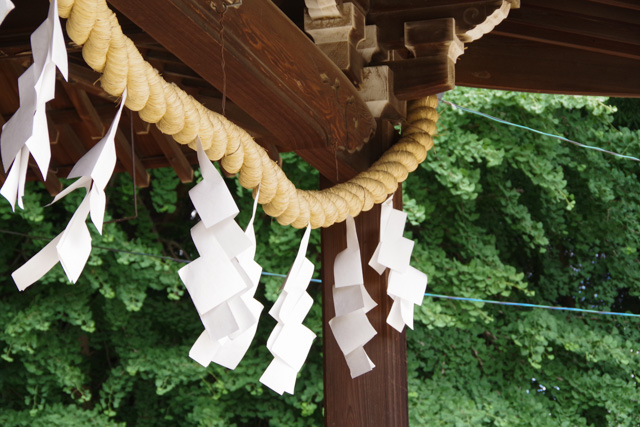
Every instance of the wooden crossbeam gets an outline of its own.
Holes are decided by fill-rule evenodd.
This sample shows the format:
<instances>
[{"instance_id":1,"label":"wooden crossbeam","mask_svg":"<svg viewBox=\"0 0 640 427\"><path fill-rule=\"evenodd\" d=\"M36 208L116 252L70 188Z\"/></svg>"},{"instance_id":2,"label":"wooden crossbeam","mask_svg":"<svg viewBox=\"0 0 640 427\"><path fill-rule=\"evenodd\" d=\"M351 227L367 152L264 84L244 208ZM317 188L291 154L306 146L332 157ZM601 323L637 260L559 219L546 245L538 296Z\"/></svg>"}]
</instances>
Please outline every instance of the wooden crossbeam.
<instances>
[{"instance_id":1,"label":"wooden crossbeam","mask_svg":"<svg viewBox=\"0 0 640 427\"><path fill-rule=\"evenodd\" d=\"M322 162L317 167L328 176L336 176L334 149L341 146L348 149L358 147L372 135L376 122L348 78L272 3L264 0L244 0L241 7L228 9L224 16L226 94L236 104L256 120L277 139L280 151L317 149ZM211 8L208 2L192 0L150 0L142 2L123 0L110 0L111 4L221 92L225 89L221 67L220 15ZM353 167L344 166L338 174L342 180L353 176ZM319 161L317 156L305 158L314 167Z\"/></svg>"},{"instance_id":2,"label":"wooden crossbeam","mask_svg":"<svg viewBox=\"0 0 640 427\"><path fill-rule=\"evenodd\" d=\"M62 83L65 91L79 116L82 120L77 125L83 128L91 135L91 139L95 140L101 138L104 134L106 128L101 118L100 114L94 106L86 92L71 84L67 83ZM136 185L139 187L147 187L150 182L150 177L142 161L131 148L130 142L121 129L118 129L115 136L116 153L119 161L133 178L133 166L135 163L135 173ZM113 110L115 115L115 107Z\"/></svg>"},{"instance_id":3,"label":"wooden crossbeam","mask_svg":"<svg viewBox=\"0 0 640 427\"><path fill-rule=\"evenodd\" d=\"M148 187L150 183L150 176L147 171L145 166L138 156L131 150L131 143L127 137L124 134L121 129L117 129L115 136L115 146L118 159L122 164L132 178L134 177L133 171L135 163L135 172L136 186L144 188Z\"/></svg>"},{"instance_id":4,"label":"wooden crossbeam","mask_svg":"<svg viewBox=\"0 0 640 427\"><path fill-rule=\"evenodd\" d=\"M594 17L575 14L569 14L558 12L552 13L541 7L529 7L524 11L514 11L507 20L496 29L492 34L539 42L609 55L625 57L636 61L640 60L640 14L638 14L639 21L634 24L602 20L594 23Z\"/></svg>"},{"instance_id":5,"label":"wooden crossbeam","mask_svg":"<svg viewBox=\"0 0 640 427\"><path fill-rule=\"evenodd\" d=\"M150 129L150 133L166 157L169 163L178 176L181 182L186 183L193 181L193 170L188 159L186 157L182 151L180 146L169 136L164 134L154 125Z\"/></svg>"},{"instance_id":6,"label":"wooden crossbeam","mask_svg":"<svg viewBox=\"0 0 640 427\"><path fill-rule=\"evenodd\" d=\"M533 41L491 34L473 44L460 59L456 67L456 85L505 90L581 95L631 97L640 97L640 61L619 56L609 55Z\"/></svg>"},{"instance_id":7,"label":"wooden crossbeam","mask_svg":"<svg viewBox=\"0 0 640 427\"><path fill-rule=\"evenodd\" d=\"M33 162L29 161L29 168L38 180L42 181L45 187L51 196L55 196L61 192L63 187L61 182L53 171L50 169L47 174L46 181L43 177L38 166Z\"/></svg>"},{"instance_id":8,"label":"wooden crossbeam","mask_svg":"<svg viewBox=\"0 0 640 427\"><path fill-rule=\"evenodd\" d=\"M63 86L69 98L82 122L86 125L89 130L93 140L100 140L104 135L106 129L99 115L86 92L68 83L63 82Z\"/></svg>"},{"instance_id":9,"label":"wooden crossbeam","mask_svg":"<svg viewBox=\"0 0 640 427\"><path fill-rule=\"evenodd\" d=\"M71 164L75 164L87 151L87 150L72 126L66 123L58 123L56 126L60 133L62 143L59 145L67 155Z\"/></svg>"}]
</instances>

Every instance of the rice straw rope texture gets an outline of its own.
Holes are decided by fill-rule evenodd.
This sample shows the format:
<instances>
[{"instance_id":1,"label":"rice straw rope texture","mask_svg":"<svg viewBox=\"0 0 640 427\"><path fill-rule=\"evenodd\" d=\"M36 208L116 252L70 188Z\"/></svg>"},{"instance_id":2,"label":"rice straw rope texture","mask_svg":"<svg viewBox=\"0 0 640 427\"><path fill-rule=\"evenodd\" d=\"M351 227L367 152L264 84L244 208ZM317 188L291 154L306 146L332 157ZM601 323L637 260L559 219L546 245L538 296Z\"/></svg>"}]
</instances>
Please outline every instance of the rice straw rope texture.
<instances>
[{"instance_id":1,"label":"rice straw rope texture","mask_svg":"<svg viewBox=\"0 0 640 427\"><path fill-rule=\"evenodd\" d=\"M435 95L408 103L407 127L403 131L401 139L384 153L368 170L347 181L319 191L298 190L281 169L253 139L248 133L222 116L206 108L176 85L165 81L160 75L142 56L131 40L124 35L115 15L109 8L105 0L58 0L60 18L67 18L66 27L68 35L74 43L82 47L83 58L90 67L101 74L100 85L109 94L118 98L127 87L126 107L137 112L144 121L155 124L164 133L170 135L179 143L196 150L196 138L199 137L207 155L213 161L220 161L226 171L238 174L239 183L245 188L253 190L260 185L259 202L267 214L277 219L280 224L302 229L310 223L313 228L326 227L345 220L348 215L355 217L361 212L370 210L374 205L383 202L426 157L433 144L432 136L435 132L438 115L435 109L439 101Z\"/></svg>"}]
</instances>

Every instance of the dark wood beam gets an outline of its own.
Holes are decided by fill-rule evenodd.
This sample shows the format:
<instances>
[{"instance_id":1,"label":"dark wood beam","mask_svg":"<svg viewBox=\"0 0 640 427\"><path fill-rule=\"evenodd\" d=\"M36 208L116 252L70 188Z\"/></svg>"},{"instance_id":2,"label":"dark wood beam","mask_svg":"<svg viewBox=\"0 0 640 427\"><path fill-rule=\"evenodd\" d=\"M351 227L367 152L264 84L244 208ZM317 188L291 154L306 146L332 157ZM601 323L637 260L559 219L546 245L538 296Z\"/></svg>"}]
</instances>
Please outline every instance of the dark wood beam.
<instances>
[{"instance_id":1,"label":"dark wood beam","mask_svg":"<svg viewBox=\"0 0 640 427\"><path fill-rule=\"evenodd\" d=\"M524 0L522 8L526 8L529 6L542 7L555 12L559 11L566 12L568 16L588 16L593 18L594 26L603 20L611 20L623 23L637 24L640 16L640 6L637 1L633 0L626 1L604 0L565 0L561 1L553 0Z\"/></svg>"},{"instance_id":2,"label":"dark wood beam","mask_svg":"<svg viewBox=\"0 0 640 427\"><path fill-rule=\"evenodd\" d=\"M491 34L471 44L456 66L456 85L505 90L581 95L630 97L640 97L640 61L618 56L606 55L595 52Z\"/></svg>"},{"instance_id":3,"label":"dark wood beam","mask_svg":"<svg viewBox=\"0 0 640 427\"><path fill-rule=\"evenodd\" d=\"M53 171L49 169L47 174L46 181L43 177L38 166L33 162L29 161L29 168L35 176L37 180L42 181L46 189L50 195L54 197L61 192L63 187L61 182Z\"/></svg>"},{"instance_id":4,"label":"dark wood beam","mask_svg":"<svg viewBox=\"0 0 640 427\"><path fill-rule=\"evenodd\" d=\"M322 230L322 269L324 372L324 387L325 425L329 427L367 427L371 426L404 427L409 426L408 415L406 333L401 334L385 323L393 301L386 294L388 272L381 276L367 264L376 249L379 239L381 206L377 205L370 211L362 213L355 219L361 253L365 286L370 295L379 305L366 315L378 334L363 348L376 366L372 371L354 379L351 378L349 368L328 324L335 315L332 288L334 284L333 266L337 254L346 248L345 227L344 222ZM394 205L397 209L402 207L401 188L399 188L394 199ZM324 180L323 185L329 185L329 181Z\"/></svg>"},{"instance_id":5,"label":"dark wood beam","mask_svg":"<svg viewBox=\"0 0 640 427\"><path fill-rule=\"evenodd\" d=\"M637 2L637 0L588 0L595 3L597 3L624 8L626 8L637 11L640 11L640 3Z\"/></svg>"},{"instance_id":6,"label":"dark wood beam","mask_svg":"<svg viewBox=\"0 0 640 427\"><path fill-rule=\"evenodd\" d=\"M68 124L64 123L56 124L56 127L60 133L61 142L58 146L66 153L68 160L73 166L87 151L75 130Z\"/></svg>"},{"instance_id":7,"label":"dark wood beam","mask_svg":"<svg viewBox=\"0 0 640 427\"><path fill-rule=\"evenodd\" d=\"M94 140L100 140L104 135L106 130L101 118L93 105L86 92L69 83L63 82L63 86L81 121L85 123L91 134L91 138Z\"/></svg>"},{"instance_id":8,"label":"dark wood beam","mask_svg":"<svg viewBox=\"0 0 640 427\"><path fill-rule=\"evenodd\" d=\"M138 156L132 150L131 143L124 134L121 129L117 129L115 137L115 146L118 159L128 173L133 177L135 176L136 182L136 186L144 188L148 187L150 183L150 177L145 166ZM134 163L135 164L135 175L134 173Z\"/></svg>"},{"instance_id":9,"label":"dark wood beam","mask_svg":"<svg viewBox=\"0 0 640 427\"><path fill-rule=\"evenodd\" d=\"M332 148L340 146L353 150L369 139L375 127L375 121L354 87L343 73L271 2L262 0L245 0L240 8L228 8L224 16L224 51L226 82L226 95L270 132L283 150L314 149L327 149L326 156L332 157ZM209 2L190 0L150 0L143 2L133 2L126 0L110 0L111 4L221 92L225 88L221 68L220 15L211 8ZM331 176L335 175L335 167L323 171ZM316 158L306 158L313 166Z\"/></svg>"},{"instance_id":10,"label":"dark wood beam","mask_svg":"<svg viewBox=\"0 0 640 427\"><path fill-rule=\"evenodd\" d=\"M97 83L99 80L100 74L93 71L86 65L77 64L73 62L69 62L69 82L86 92L92 95L104 98L110 100L114 100L114 98L106 93Z\"/></svg>"},{"instance_id":11,"label":"dark wood beam","mask_svg":"<svg viewBox=\"0 0 640 427\"><path fill-rule=\"evenodd\" d=\"M592 52L604 55L603 60L609 55L622 57L638 61L640 61L640 45L626 42L622 42L600 39L593 35L582 35L573 33L565 28L542 28L524 23L518 20L505 22L496 30L491 34L495 35L526 40ZM638 29L640 35L640 26Z\"/></svg>"},{"instance_id":12,"label":"dark wood beam","mask_svg":"<svg viewBox=\"0 0 640 427\"><path fill-rule=\"evenodd\" d=\"M193 182L193 169L178 143L174 141L172 137L164 134L154 125L152 125L149 132L166 157L170 165L174 170L182 183Z\"/></svg>"},{"instance_id":13,"label":"dark wood beam","mask_svg":"<svg viewBox=\"0 0 640 427\"><path fill-rule=\"evenodd\" d=\"M535 1L530 4L526 3L525 8L512 11L507 19L494 30L493 34L558 45L610 55L621 56L640 61L640 13L637 22L631 23L611 20L603 17L583 14L581 10L571 12L549 9L546 1Z\"/></svg>"}]
</instances>

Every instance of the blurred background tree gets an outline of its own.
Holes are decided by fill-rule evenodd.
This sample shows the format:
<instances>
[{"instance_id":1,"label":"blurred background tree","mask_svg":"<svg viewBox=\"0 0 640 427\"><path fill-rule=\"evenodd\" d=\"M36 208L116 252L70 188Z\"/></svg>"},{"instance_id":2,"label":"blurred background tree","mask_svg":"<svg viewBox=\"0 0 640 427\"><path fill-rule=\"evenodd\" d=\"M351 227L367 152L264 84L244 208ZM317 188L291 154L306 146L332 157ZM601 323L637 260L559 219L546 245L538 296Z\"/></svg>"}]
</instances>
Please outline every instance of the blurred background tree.
<instances>
[{"instance_id":1,"label":"blurred background tree","mask_svg":"<svg viewBox=\"0 0 640 427\"><path fill-rule=\"evenodd\" d=\"M29 184L24 209L13 214L4 199L0 205L0 426L177 426L322 426L322 358L319 284L309 285L317 302L305 323L319 335L300 375L294 396L279 397L257 381L272 358L264 344L275 322L266 312L277 296L282 278L264 277L257 296L266 306L254 343L240 366L233 372L214 365L205 370L188 358L188 351L203 327L175 271L197 256L188 231L196 222L187 192L170 170L155 170L150 188L139 192L139 218L107 224L102 237L92 229L94 249L80 281L71 286L59 266L25 292L18 292L9 275L42 247L62 230L83 195L73 195L50 207L44 207L51 199L40 184ZM440 105L441 117L435 149L404 186L405 209L410 214L407 235L417 241L412 264L429 275L429 293L602 310L640 312L640 269L638 264L640 196L638 163L581 148ZM416 312L416 329L408 332L410 418L413 425L579 426L638 425L638 381L635 376L640 356L639 319L577 314L427 298ZM504 119L628 155L640 156L637 101L514 93L459 88L445 95L448 100ZM256 226L258 244L257 261L269 272L287 273L303 232L279 225L259 211ZM130 178L122 173L108 187L107 221L134 213ZM316 188L318 174L294 155L284 154L285 171L302 188ZM248 222L252 204L250 193L228 179L241 211L237 221L243 226ZM319 232L313 232L309 256L319 266Z\"/></svg>"}]
</instances>

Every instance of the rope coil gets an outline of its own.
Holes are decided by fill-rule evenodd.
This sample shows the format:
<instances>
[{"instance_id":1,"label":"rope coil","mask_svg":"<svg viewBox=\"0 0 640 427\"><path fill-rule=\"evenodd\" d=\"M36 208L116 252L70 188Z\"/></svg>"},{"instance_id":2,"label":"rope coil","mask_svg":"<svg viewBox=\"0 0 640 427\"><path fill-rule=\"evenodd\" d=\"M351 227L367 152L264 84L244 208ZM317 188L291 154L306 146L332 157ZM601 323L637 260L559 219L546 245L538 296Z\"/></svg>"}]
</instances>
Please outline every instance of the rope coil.
<instances>
[{"instance_id":1,"label":"rope coil","mask_svg":"<svg viewBox=\"0 0 640 427\"><path fill-rule=\"evenodd\" d=\"M410 102L407 107L407 128L403 130L403 137L382 155L369 169L346 182L321 191L298 190L281 169L253 139L248 133L222 116L209 110L177 86L165 81L155 69L144 59L131 40L124 35L115 15L109 8L105 0L58 0L59 17L67 19L67 33L73 42L83 47L82 53L86 63L94 70L101 73L100 86L110 95L120 97L126 86L128 93L126 107L139 113L142 120L154 124L164 133L172 136L179 143L195 149L195 141L198 136L210 160L219 161L228 173L237 173L240 184L245 188L254 190L260 185L259 202L267 214L275 218L281 224L303 229L310 223L313 228L326 227L345 220L348 214L354 217L386 199L426 157L433 144L432 136L435 132L438 115L435 109L438 103L437 97L433 96Z\"/></svg>"}]
</instances>

